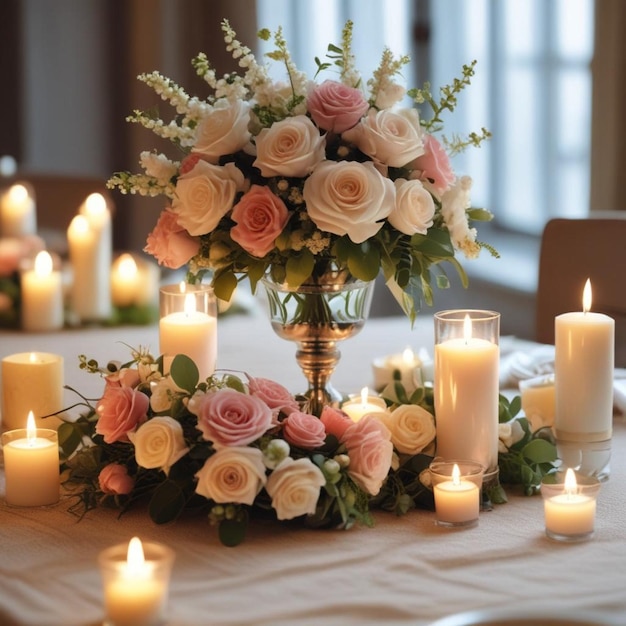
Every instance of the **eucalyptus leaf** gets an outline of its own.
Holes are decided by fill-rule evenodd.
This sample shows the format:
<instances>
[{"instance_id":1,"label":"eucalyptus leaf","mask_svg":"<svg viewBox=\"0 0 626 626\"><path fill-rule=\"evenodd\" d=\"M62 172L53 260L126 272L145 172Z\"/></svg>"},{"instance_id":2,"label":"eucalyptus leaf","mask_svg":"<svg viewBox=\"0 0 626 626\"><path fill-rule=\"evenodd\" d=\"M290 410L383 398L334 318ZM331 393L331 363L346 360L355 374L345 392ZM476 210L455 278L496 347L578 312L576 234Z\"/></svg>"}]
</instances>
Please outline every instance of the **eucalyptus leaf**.
<instances>
[{"instance_id":1,"label":"eucalyptus leaf","mask_svg":"<svg viewBox=\"0 0 626 626\"><path fill-rule=\"evenodd\" d=\"M218 534L222 544L229 547L235 547L244 541L246 535L248 519L247 517L243 520L231 520L225 519L220 522L218 528Z\"/></svg>"},{"instance_id":2,"label":"eucalyptus leaf","mask_svg":"<svg viewBox=\"0 0 626 626\"><path fill-rule=\"evenodd\" d=\"M149 504L149 513L152 520L157 524L163 524L175 521L184 508L186 500L184 493L178 484L171 480L165 480L156 489L153 494Z\"/></svg>"},{"instance_id":3,"label":"eucalyptus leaf","mask_svg":"<svg viewBox=\"0 0 626 626\"><path fill-rule=\"evenodd\" d=\"M547 463L554 462L557 458L557 454L555 446L543 439L537 438L529 442L523 449L522 453L526 458L535 463Z\"/></svg>"},{"instance_id":4,"label":"eucalyptus leaf","mask_svg":"<svg viewBox=\"0 0 626 626\"><path fill-rule=\"evenodd\" d=\"M173 359L170 369L170 374L175 384L179 387L193 394L199 380L199 371L197 366L192 359L186 355L178 354Z\"/></svg>"},{"instance_id":5,"label":"eucalyptus leaf","mask_svg":"<svg viewBox=\"0 0 626 626\"><path fill-rule=\"evenodd\" d=\"M212 286L214 290L216 297L224 301L229 302L235 289L236 289L238 281L232 271L226 271L216 275L212 282Z\"/></svg>"},{"instance_id":6,"label":"eucalyptus leaf","mask_svg":"<svg viewBox=\"0 0 626 626\"><path fill-rule=\"evenodd\" d=\"M58 442L66 458L71 456L75 452L82 442L82 433L80 428L71 423L63 422L58 429Z\"/></svg>"}]
</instances>

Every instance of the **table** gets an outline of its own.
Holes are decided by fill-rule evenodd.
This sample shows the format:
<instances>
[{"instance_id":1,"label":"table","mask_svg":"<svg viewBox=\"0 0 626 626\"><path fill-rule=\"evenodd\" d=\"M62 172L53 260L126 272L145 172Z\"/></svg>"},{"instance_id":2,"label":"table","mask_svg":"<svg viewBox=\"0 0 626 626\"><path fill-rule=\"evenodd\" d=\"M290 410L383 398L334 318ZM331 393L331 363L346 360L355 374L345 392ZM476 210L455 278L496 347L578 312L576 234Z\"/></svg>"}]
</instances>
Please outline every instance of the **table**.
<instances>
[{"instance_id":1,"label":"table","mask_svg":"<svg viewBox=\"0 0 626 626\"><path fill-rule=\"evenodd\" d=\"M47 509L15 509L0 501L0 625L87 626L102 619L102 592L96 557L102 549L135 536L168 544L177 552L170 590L170 626L300 625L405 624L424 626L445 615L485 607L526 607L538 610L590 611L600 620L626 623L626 501L624 487L626 480L626 423L616 416L610 481L603 484L598 501L596 536L589 542L571 545L553 543L544 536L543 505L540 497L525 498L509 488L510 502L482 515L477 528L453 531L435 526L433 512L418 510L400 518L377 511L375 529L359 527L348 531L315 531L267 522L251 524L246 541L235 549L219 545L215 530L202 518L184 518L169 526L155 526L144 511L134 509L120 518L114 509L91 511L80 521L69 513L67 500ZM44 335L0 333L0 356L35 349L59 353L65 357L66 382L97 397L103 386L98 377L78 371L76 355L82 353L102 361L127 358L127 345L150 345L158 352L158 333L152 326L66 331ZM302 390L304 380L294 360L295 346L272 335L264 315L254 312L246 316L228 316L220 320L218 365L280 380L293 391ZM372 380L371 361L376 356L424 346L432 353L432 318L419 319L413 331L405 318L370 319L360 335L342 345L342 359L332 380L339 389L355 393Z\"/></svg>"}]
</instances>

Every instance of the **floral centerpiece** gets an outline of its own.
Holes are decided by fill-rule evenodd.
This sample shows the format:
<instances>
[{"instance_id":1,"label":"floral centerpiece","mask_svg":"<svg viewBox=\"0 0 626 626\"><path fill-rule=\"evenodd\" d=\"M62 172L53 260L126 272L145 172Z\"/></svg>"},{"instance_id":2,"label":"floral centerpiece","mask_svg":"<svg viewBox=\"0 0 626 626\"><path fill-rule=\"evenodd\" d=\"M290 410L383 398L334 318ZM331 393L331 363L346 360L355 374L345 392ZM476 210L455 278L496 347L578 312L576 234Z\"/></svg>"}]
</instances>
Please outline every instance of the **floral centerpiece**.
<instances>
[{"instance_id":1,"label":"floral centerpiece","mask_svg":"<svg viewBox=\"0 0 626 626\"><path fill-rule=\"evenodd\" d=\"M443 127L442 114L454 111L459 93L470 83L475 63L463 67L462 77L442 88L438 100L427 86L407 91L395 79L410 59L384 50L379 67L367 82L359 75L351 49L352 22L345 23L341 46L329 45L327 63L316 59L319 73L334 69L337 75L320 83L308 79L294 64L280 29L274 34L275 49L267 56L285 66L286 82L275 82L225 20L222 24L225 43L243 72L218 77L203 53L191 61L199 76L212 88L212 95L205 100L188 95L182 88L156 71L138 76L176 112L168 122L154 112L136 111L128 119L173 142L179 153L176 157L145 151L140 156L143 173L117 172L107 183L125 193L167 197L167 204L148 238L146 251L168 268L189 267L191 280L198 280L208 271L218 298L228 301L239 280L248 277L253 290L264 275L294 288L317 279L330 269L343 269L357 279L370 282L382 271L389 288L411 320L424 302L432 304L432 276L440 288L449 284L442 262L453 264L466 285L467 278L455 255L460 250L468 259L477 257L482 246L497 254L490 246L479 241L470 221L492 219L488 211L470 208L471 177L455 175L448 155L479 144L490 135L486 130L463 137L437 139ZM433 114L427 120L417 108L426 104ZM272 35L265 29L258 34L265 41Z\"/></svg>"}]
</instances>

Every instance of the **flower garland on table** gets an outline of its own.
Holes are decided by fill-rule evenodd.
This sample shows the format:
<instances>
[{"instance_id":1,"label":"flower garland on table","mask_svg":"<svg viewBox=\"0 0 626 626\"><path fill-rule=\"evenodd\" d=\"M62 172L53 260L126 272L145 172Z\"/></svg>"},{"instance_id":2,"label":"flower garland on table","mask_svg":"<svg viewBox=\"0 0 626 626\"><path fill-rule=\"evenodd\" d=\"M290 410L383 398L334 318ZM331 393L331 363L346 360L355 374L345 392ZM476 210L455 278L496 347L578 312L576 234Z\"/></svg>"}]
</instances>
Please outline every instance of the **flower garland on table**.
<instances>
[{"instance_id":1,"label":"flower garland on table","mask_svg":"<svg viewBox=\"0 0 626 626\"><path fill-rule=\"evenodd\" d=\"M412 321L423 303L432 304L432 277L441 289L449 285L442 263L450 262L467 286L467 276L455 256L457 251L475 259L483 246L496 256L494 248L478 240L471 220L491 220L490 212L470 207L471 178L455 176L449 157L471 146L477 147L491 135L485 128L466 137L436 138L443 128L442 114L455 111L458 96L470 83L475 63L463 66L462 77L443 87L438 100L427 85L407 91L394 79L409 61L407 55L397 58L386 48L374 75L365 82L358 73L351 49L353 23L345 23L341 46L329 45L326 63L316 59L319 73L334 69L339 75L316 84L295 66L280 29L273 35L275 49L266 56L285 66L287 82L275 82L246 46L239 42L228 21L221 22L226 46L243 72L218 77L203 53L191 61L197 73L213 91L206 101L192 95L156 71L137 77L176 110L170 122L157 113L137 110L128 119L171 141L181 155L174 158L148 150L140 154L142 173L118 172L108 181L108 187L132 194L164 196L168 202L144 248L166 267L177 268L189 264L189 281L199 280L209 271L217 297L228 302L238 282L247 276L254 292L257 282L269 271L274 281L296 288L332 267L348 270L356 278L370 282L382 271L387 285ZM429 105L433 116L425 120L417 105ZM272 33L263 29L258 36L267 41ZM401 106L406 95L411 106Z\"/></svg>"},{"instance_id":2,"label":"flower garland on table","mask_svg":"<svg viewBox=\"0 0 626 626\"><path fill-rule=\"evenodd\" d=\"M163 374L161 358L155 359L146 349L132 350L132 360L124 365L110 363L102 369L96 361L80 356L80 369L103 375L106 388L94 407L84 396L79 404L88 408L81 416L58 427L64 485L78 500L71 510L84 512L102 505L114 505L124 510L146 501L151 519L157 523L172 522L186 510L203 511L218 528L221 542L233 546L243 541L250 516L264 515L280 520L300 520L309 527L349 528L356 523L372 526L371 508L380 508L401 514L417 506L434 508L427 470L434 451L435 425L431 389L420 387L408 397L398 380L389 385L388 411L365 416L356 423L339 409L325 407L320 419L301 410L299 403L282 385L267 379L227 373L199 381L197 366L186 355L175 356L169 374ZM519 407L519 398L510 403L501 398L503 430L500 470L503 481L522 484L526 494L534 493L543 475L554 470L555 446L540 432L532 433L525 418L513 419ZM497 503L507 500L500 486L491 496Z\"/></svg>"}]
</instances>

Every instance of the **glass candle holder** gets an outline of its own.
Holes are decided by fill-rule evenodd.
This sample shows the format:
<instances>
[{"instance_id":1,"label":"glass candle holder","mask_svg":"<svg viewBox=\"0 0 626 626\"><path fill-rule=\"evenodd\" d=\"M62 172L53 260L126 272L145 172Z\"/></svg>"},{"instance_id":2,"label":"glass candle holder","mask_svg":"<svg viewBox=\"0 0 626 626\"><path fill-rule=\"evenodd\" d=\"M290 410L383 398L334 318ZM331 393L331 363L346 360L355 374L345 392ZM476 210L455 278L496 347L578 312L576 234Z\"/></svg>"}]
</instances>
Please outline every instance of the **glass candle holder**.
<instances>
[{"instance_id":1,"label":"glass candle holder","mask_svg":"<svg viewBox=\"0 0 626 626\"><path fill-rule=\"evenodd\" d=\"M6 485L5 496L7 505L25 507L48 506L58 502L60 494L60 481L58 436L56 430L37 428L26 428L7 431L2 434L2 442Z\"/></svg>"},{"instance_id":2,"label":"glass candle holder","mask_svg":"<svg viewBox=\"0 0 626 626\"><path fill-rule=\"evenodd\" d=\"M476 310L450 310L435 313L435 349L434 398L437 421L437 454L443 458L471 459L481 464L485 470L497 479L498 455L499 346L499 334L500 314L492 311Z\"/></svg>"},{"instance_id":3,"label":"glass candle holder","mask_svg":"<svg viewBox=\"0 0 626 626\"><path fill-rule=\"evenodd\" d=\"M547 476L542 480L541 491L544 502L545 530L547 536L551 539L564 542L577 542L590 539L594 533L597 495L601 484L596 478L576 473L571 468L566 471Z\"/></svg>"},{"instance_id":4,"label":"glass candle holder","mask_svg":"<svg viewBox=\"0 0 626 626\"><path fill-rule=\"evenodd\" d=\"M184 354L193 360L198 368L201 381L214 374L217 357L217 307L216 298L212 288L206 285L181 284L163 286L160 290L160 314L159 331L160 351L164 358L164 372L168 372L174 357L179 354Z\"/></svg>"},{"instance_id":5,"label":"glass candle holder","mask_svg":"<svg viewBox=\"0 0 626 626\"><path fill-rule=\"evenodd\" d=\"M435 459L429 467L434 496L437 525L448 527L468 527L475 526L478 522L480 506L480 495L483 479L484 469L481 464L472 460L449 460Z\"/></svg>"},{"instance_id":6,"label":"glass candle holder","mask_svg":"<svg viewBox=\"0 0 626 626\"><path fill-rule=\"evenodd\" d=\"M142 544L138 538L133 538L129 544L118 544L102 551L99 556L99 564L103 583L105 614L104 626L159 626L165 623L170 576L175 554L172 550L163 544L148 542Z\"/></svg>"},{"instance_id":7,"label":"glass candle holder","mask_svg":"<svg viewBox=\"0 0 626 626\"><path fill-rule=\"evenodd\" d=\"M555 381L553 373L519 381L519 386L522 408L524 414L531 424L533 431L546 427L552 427L554 423L555 411Z\"/></svg>"}]
</instances>

